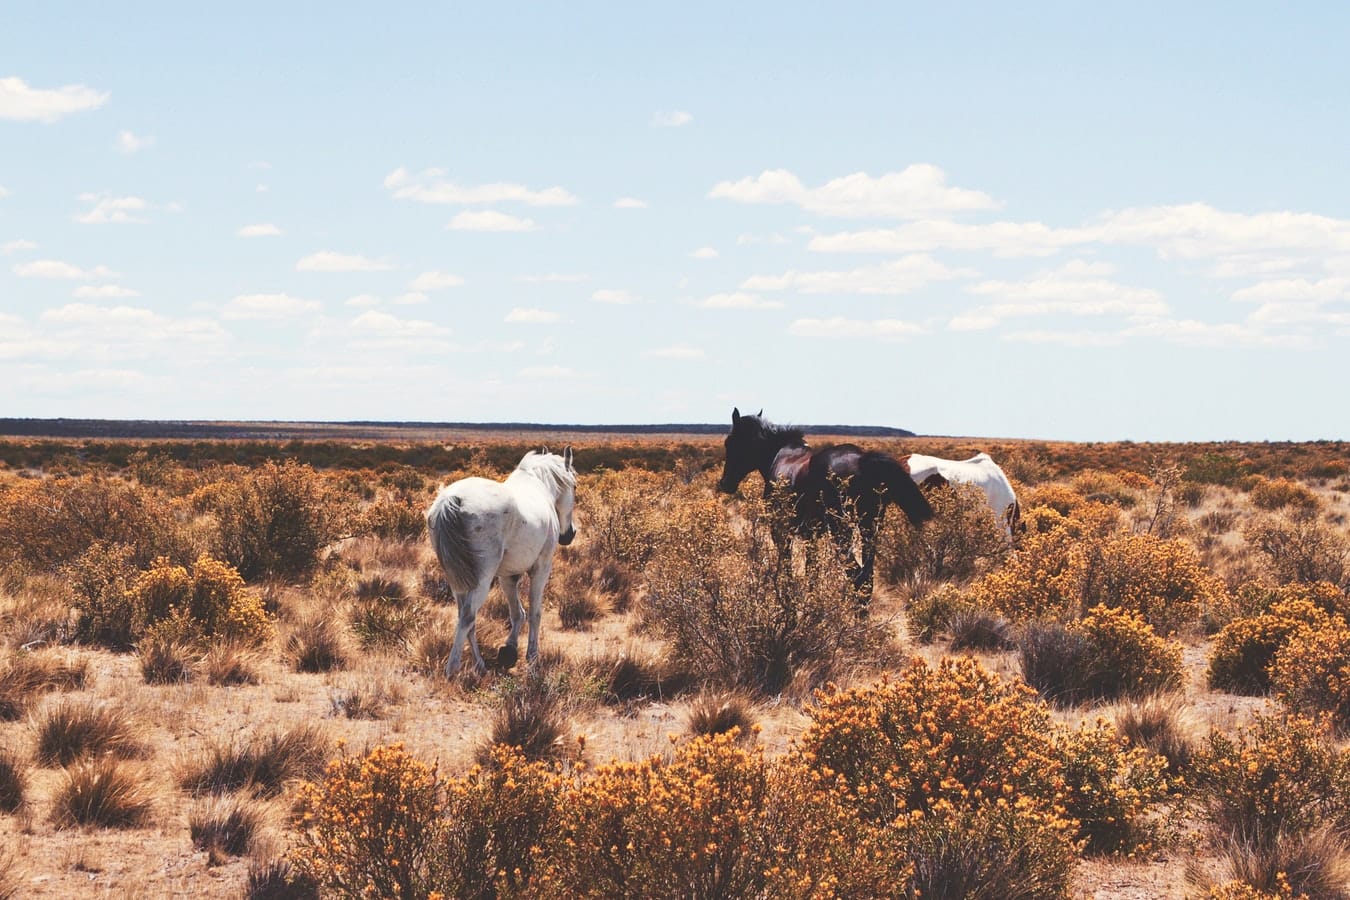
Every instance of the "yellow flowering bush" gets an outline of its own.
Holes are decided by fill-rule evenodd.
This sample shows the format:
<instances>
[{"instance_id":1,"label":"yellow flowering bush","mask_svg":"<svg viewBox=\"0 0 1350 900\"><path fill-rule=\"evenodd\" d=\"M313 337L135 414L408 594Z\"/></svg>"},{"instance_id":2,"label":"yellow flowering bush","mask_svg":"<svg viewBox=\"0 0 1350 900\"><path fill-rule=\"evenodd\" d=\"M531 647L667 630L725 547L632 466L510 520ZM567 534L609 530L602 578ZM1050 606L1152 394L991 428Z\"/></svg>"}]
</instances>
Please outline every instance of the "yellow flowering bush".
<instances>
[{"instance_id":1,"label":"yellow flowering bush","mask_svg":"<svg viewBox=\"0 0 1350 900\"><path fill-rule=\"evenodd\" d=\"M291 853L292 862L325 890L344 897L398 898L426 898L436 885L445 825L443 793L434 766L417 761L398 744L373 748L366 756L345 756L330 763L322 783L301 785L293 811L297 842Z\"/></svg>"},{"instance_id":2,"label":"yellow flowering bush","mask_svg":"<svg viewBox=\"0 0 1350 900\"><path fill-rule=\"evenodd\" d=\"M1248 496L1254 506L1264 510L1275 510L1287 508L1302 511L1315 510L1319 505L1318 497L1311 489L1297 481L1285 478L1269 479L1256 475L1249 490Z\"/></svg>"},{"instance_id":3,"label":"yellow flowering bush","mask_svg":"<svg viewBox=\"0 0 1350 900\"><path fill-rule=\"evenodd\" d=\"M1338 617L1329 617L1317 625L1296 629L1276 653L1270 665L1271 682L1282 702L1293 711L1314 714L1327 713L1337 728L1343 731L1350 730L1350 625Z\"/></svg>"},{"instance_id":4,"label":"yellow flowering bush","mask_svg":"<svg viewBox=\"0 0 1350 900\"><path fill-rule=\"evenodd\" d=\"M261 644L273 635L273 624L258 595L248 590L238 572L227 564L203 555L188 569L161 558L148 569L138 574L127 593L135 633L139 636L151 635L191 642L216 637L230 638L248 644Z\"/></svg>"},{"instance_id":5,"label":"yellow flowering bush","mask_svg":"<svg viewBox=\"0 0 1350 900\"><path fill-rule=\"evenodd\" d=\"M1075 731L1065 731L1058 736L1057 746L1064 768L1067 814L1079 822L1078 836L1085 841L1086 852L1132 855L1147 852L1163 837L1163 824L1154 813L1167 798L1171 784L1167 774L1167 761L1161 756L1141 747L1131 747L1111 723L1098 718L1093 724L1084 723Z\"/></svg>"},{"instance_id":6,"label":"yellow flowering bush","mask_svg":"<svg viewBox=\"0 0 1350 900\"><path fill-rule=\"evenodd\" d=\"M1234 737L1214 730L1195 759L1194 774L1201 802L1217 832L1257 846L1270 846L1282 836L1309 832L1325 823L1344 829L1350 822L1350 752L1336 748L1328 723L1300 715L1258 716Z\"/></svg>"},{"instance_id":7,"label":"yellow flowering bush","mask_svg":"<svg viewBox=\"0 0 1350 900\"><path fill-rule=\"evenodd\" d=\"M1308 600L1288 599L1274 603L1266 612L1233 620L1220 631L1214 640L1210 656L1207 677L1210 687L1239 694L1259 695L1271 689L1271 665L1276 655L1296 632L1307 627L1318 632L1331 628L1332 619L1323 609Z\"/></svg>"},{"instance_id":8,"label":"yellow flowering bush","mask_svg":"<svg viewBox=\"0 0 1350 900\"><path fill-rule=\"evenodd\" d=\"M1180 686L1182 678L1182 647L1178 643L1159 636L1143 616L1127 609L1097 605L1074 627L1088 638L1096 652L1095 666L1103 678L1114 680L1120 689L1116 693L1137 696Z\"/></svg>"}]
</instances>

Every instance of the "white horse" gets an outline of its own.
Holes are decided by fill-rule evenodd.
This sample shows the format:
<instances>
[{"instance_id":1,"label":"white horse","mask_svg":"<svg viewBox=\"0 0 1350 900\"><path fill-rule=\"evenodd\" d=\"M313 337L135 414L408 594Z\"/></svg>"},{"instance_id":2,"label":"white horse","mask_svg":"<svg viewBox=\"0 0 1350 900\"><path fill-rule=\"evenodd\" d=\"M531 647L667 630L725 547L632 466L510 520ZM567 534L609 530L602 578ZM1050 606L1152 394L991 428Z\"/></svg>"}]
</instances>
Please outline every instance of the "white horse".
<instances>
[{"instance_id":1,"label":"white horse","mask_svg":"<svg viewBox=\"0 0 1350 900\"><path fill-rule=\"evenodd\" d=\"M990 506L1010 539L1020 524L1020 507L1008 477L987 453L979 453L967 460L950 460L913 453L907 459L910 475L915 482L923 487L952 483L976 485L983 490Z\"/></svg>"},{"instance_id":2,"label":"white horse","mask_svg":"<svg viewBox=\"0 0 1350 900\"><path fill-rule=\"evenodd\" d=\"M503 483L478 477L463 478L440 490L426 514L430 538L458 606L457 630L446 668L448 678L457 676L466 637L479 675L487 670L476 637L476 617L490 590L493 577L498 576L507 600L511 622L509 635L498 659L507 668L517 660L519 633L524 613L519 594L521 576L528 574L530 603L527 661L536 661L543 594L557 545L569 545L576 535L572 520L577 480L570 446L561 455L530 451Z\"/></svg>"}]
</instances>

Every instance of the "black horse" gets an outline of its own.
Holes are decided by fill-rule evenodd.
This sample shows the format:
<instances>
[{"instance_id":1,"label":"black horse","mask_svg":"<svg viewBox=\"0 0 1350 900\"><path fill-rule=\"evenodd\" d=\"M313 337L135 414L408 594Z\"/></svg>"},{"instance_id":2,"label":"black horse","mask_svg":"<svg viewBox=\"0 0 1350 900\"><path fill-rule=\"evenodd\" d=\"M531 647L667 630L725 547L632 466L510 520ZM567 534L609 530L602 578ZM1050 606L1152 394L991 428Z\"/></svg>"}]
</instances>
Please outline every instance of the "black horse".
<instances>
[{"instance_id":1,"label":"black horse","mask_svg":"<svg viewBox=\"0 0 1350 900\"><path fill-rule=\"evenodd\" d=\"M725 440L726 459L718 490L734 494L745 477L757 470L763 477L766 498L778 487L785 489L790 503L790 527L797 535L810 538L828 533L838 544L863 608L871 598L877 532L887 503L896 503L917 528L933 516L933 510L901 461L881 451L866 451L853 444L841 444L814 450L807 446L802 430L768 423L761 414L743 416L733 408L731 431ZM861 545L861 563L853 554L854 522ZM790 536L785 536L779 550L785 550Z\"/></svg>"}]
</instances>

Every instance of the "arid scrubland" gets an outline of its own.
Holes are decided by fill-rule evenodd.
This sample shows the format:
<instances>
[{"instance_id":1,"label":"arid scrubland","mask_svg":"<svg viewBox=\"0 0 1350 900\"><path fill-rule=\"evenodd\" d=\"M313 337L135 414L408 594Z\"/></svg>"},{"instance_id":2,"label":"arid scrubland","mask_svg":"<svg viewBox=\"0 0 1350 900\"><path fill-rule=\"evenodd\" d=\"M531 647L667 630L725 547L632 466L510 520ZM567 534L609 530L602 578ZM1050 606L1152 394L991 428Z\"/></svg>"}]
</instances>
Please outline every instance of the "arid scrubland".
<instances>
[{"instance_id":1,"label":"arid scrubland","mask_svg":"<svg viewBox=\"0 0 1350 900\"><path fill-rule=\"evenodd\" d=\"M1010 548L979 493L957 488L932 495L937 518L917 534L892 510L878 554L878 588L868 616L857 617L845 574L826 546L779 555L756 479L735 500L715 495L719 440L579 441L578 540L554 558L538 665L447 680L442 670L456 617L424 533L423 511L439 485L468 474L502 477L529 445L515 439L456 447L429 444L13 442L0 446L0 898L78 896L862 897L1350 897L1350 471L1345 444L1167 445L903 440L870 444L956 458L987 449L1016 482L1026 529ZM495 590L478 622L489 662L505 636L506 606Z\"/></svg>"}]
</instances>

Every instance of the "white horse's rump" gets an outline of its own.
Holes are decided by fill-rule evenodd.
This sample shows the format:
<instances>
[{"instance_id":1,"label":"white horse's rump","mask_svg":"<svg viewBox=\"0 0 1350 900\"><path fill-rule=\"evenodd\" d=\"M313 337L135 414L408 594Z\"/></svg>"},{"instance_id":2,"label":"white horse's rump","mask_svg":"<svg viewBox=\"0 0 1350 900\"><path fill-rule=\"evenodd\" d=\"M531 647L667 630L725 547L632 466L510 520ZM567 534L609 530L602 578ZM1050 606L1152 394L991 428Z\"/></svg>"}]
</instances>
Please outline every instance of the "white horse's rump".
<instances>
[{"instance_id":1,"label":"white horse's rump","mask_svg":"<svg viewBox=\"0 0 1350 900\"><path fill-rule=\"evenodd\" d=\"M952 460L912 453L907 459L911 477L919 485L938 483L956 483L976 485L984 491L989 505L1010 537L1019 524L1020 510L1015 493L1006 475L987 453L980 453L966 460Z\"/></svg>"},{"instance_id":2,"label":"white horse's rump","mask_svg":"<svg viewBox=\"0 0 1350 900\"><path fill-rule=\"evenodd\" d=\"M527 660L536 660L543 593L557 545L569 545L575 534L572 521L576 479L571 448L560 455L530 451L504 483L477 477L461 479L441 490L426 513L430 539L458 606L458 621L454 643L445 669L451 678L458 673L464 642L468 640L478 672L487 670L476 637L476 616L489 592L493 576L497 576L506 595L511 621L510 631L500 657L507 666L517 657L520 627L525 613L519 597L520 578L528 574L530 602Z\"/></svg>"}]
</instances>

